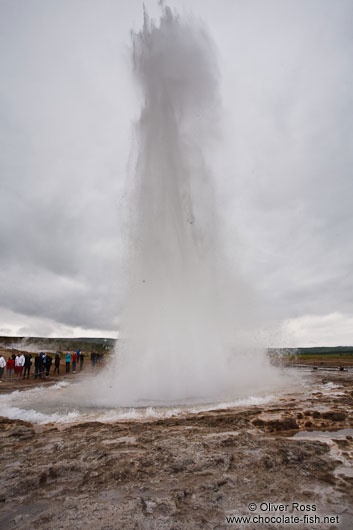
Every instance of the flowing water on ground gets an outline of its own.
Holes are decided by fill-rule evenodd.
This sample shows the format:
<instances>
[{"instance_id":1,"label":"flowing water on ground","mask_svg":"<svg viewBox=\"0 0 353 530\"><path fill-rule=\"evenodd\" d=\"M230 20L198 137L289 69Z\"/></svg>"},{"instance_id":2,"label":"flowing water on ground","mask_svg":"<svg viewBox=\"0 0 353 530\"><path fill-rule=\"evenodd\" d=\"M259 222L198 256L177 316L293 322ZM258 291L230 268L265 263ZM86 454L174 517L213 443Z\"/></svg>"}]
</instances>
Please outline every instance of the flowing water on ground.
<instances>
[{"instance_id":1,"label":"flowing water on ground","mask_svg":"<svg viewBox=\"0 0 353 530\"><path fill-rule=\"evenodd\" d=\"M138 420L181 416L192 413L215 411L230 408L241 408L255 406L262 406L295 397L300 400L311 399L312 394L319 391L323 392L336 390L332 386L320 383L313 383L312 374L309 370L301 370L290 369L290 375L282 374L282 385L275 388L263 384L251 393L247 391L222 395L222 399L215 401L204 399L200 400L189 398L171 402L154 401L147 405L143 399L132 406L124 406L97 404L95 389L102 376L87 376L75 382L65 380L49 386L43 385L33 386L27 390L15 391L0 395L0 405L1 415L14 419L19 419L36 423L45 423L52 422L63 423L93 421L109 422L119 420Z\"/></svg>"}]
</instances>

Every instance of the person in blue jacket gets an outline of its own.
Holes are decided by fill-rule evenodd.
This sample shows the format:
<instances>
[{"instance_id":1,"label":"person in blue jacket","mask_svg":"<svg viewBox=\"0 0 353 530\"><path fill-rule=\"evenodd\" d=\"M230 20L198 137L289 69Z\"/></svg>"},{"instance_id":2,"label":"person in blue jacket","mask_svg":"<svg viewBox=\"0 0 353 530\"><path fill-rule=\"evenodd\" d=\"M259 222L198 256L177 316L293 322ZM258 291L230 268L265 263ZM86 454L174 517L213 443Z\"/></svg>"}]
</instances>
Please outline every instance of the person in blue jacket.
<instances>
[{"instance_id":1,"label":"person in blue jacket","mask_svg":"<svg viewBox=\"0 0 353 530\"><path fill-rule=\"evenodd\" d=\"M71 354L70 352L67 352L65 356L66 360L66 373L69 373L70 372L70 368Z\"/></svg>"}]
</instances>

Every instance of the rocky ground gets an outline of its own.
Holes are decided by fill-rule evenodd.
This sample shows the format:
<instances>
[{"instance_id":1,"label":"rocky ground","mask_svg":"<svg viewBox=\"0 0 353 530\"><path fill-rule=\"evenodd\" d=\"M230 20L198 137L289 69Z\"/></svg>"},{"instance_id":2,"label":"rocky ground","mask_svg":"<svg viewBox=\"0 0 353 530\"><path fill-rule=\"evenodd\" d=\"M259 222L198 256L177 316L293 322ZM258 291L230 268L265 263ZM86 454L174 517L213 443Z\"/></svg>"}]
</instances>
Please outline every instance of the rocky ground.
<instances>
[{"instance_id":1,"label":"rocky ground","mask_svg":"<svg viewBox=\"0 0 353 530\"><path fill-rule=\"evenodd\" d=\"M340 387L324 383L325 390L311 394L288 395L264 406L220 410L153 421L122 421L108 424L96 422L64 425L55 424L35 425L18 420L0 419L1 460L0 481L0 528L9 529L67 530L164 529L168 530L242 528L353 529L353 475L351 465L353 450L352 430L353 424L353 372L316 372L312 374L314 384L333 382ZM333 516L330 522L300 523L227 523L227 517L240 514L266 517L277 516ZM335 429L324 438L314 432ZM298 433L311 433L312 438L298 438ZM283 511L274 511L279 504L288 505ZM256 503L256 510L252 513L248 507L249 503ZM304 505L304 512L296 507L293 503Z\"/></svg>"}]
</instances>

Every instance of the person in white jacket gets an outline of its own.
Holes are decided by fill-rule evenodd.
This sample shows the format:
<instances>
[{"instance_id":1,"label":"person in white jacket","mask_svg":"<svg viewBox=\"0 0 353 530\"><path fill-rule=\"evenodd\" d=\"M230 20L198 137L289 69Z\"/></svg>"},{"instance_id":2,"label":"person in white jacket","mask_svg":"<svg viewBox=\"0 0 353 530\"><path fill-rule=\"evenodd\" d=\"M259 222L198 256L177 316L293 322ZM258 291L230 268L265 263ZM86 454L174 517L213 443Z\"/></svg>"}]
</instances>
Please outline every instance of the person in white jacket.
<instances>
[{"instance_id":1,"label":"person in white jacket","mask_svg":"<svg viewBox=\"0 0 353 530\"><path fill-rule=\"evenodd\" d=\"M19 372L19 377L23 376L22 375L23 369L25 362L25 357L23 353L21 353L19 359L19 364L20 362L19 369L20 367Z\"/></svg>"},{"instance_id":2,"label":"person in white jacket","mask_svg":"<svg viewBox=\"0 0 353 530\"><path fill-rule=\"evenodd\" d=\"M23 353L19 354L21 355L16 356L15 363L15 367L17 367L17 376L18 378L21 377L25 360Z\"/></svg>"},{"instance_id":3,"label":"person in white jacket","mask_svg":"<svg viewBox=\"0 0 353 530\"><path fill-rule=\"evenodd\" d=\"M0 358L0 383L2 382L2 378L6 364L6 361L3 355L1 353Z\"/></svg>"},{"instance_id":4,"label":"person in white jacket","mask_svg":"<svg viewBox=\"0 0 353 530\"><path fill-rule=\"evenodd\" d=\"M15 359L15 365L14 372L17 377L18 377L19 371L19 365L20 367L19 360L19 356L20 355L16 354Z\"/></svg>"}]
</instances>

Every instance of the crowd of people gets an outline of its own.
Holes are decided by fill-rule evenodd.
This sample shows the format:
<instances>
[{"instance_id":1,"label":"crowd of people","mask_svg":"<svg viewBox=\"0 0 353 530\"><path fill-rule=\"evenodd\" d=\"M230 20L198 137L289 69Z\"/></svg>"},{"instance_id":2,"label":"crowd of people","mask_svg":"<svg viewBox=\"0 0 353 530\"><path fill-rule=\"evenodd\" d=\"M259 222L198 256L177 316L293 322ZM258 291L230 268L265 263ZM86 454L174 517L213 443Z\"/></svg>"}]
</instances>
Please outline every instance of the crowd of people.
<instances>
[{"instance_id":1,"label":"crowd of people","mask_svg":"<svg viewBox=\"0 0 353 530\"><path fill-rule=\"evenodd\" d=\"M60 375L60 369L62 357L60 352L55 353L54 360L50 353L41 352L34 355L34 359L31 353L20 352L11 354L7 360L1 352L0 357L0 384L6 369L6 381L11 381L14 379L27 378L28 380L31 374L31 370L34 364L34 370L32 373L35 379L44 377L47 379L49 376L54 362L54 374ZM69 352L64 353L65 365L65 373L76 373L78 367L82 371L86 354L79 349L73 353ZM96 363L103 361L104 354L91 352L90 357L92 368L95 368Z\"/></svg>"}]
</instances>

